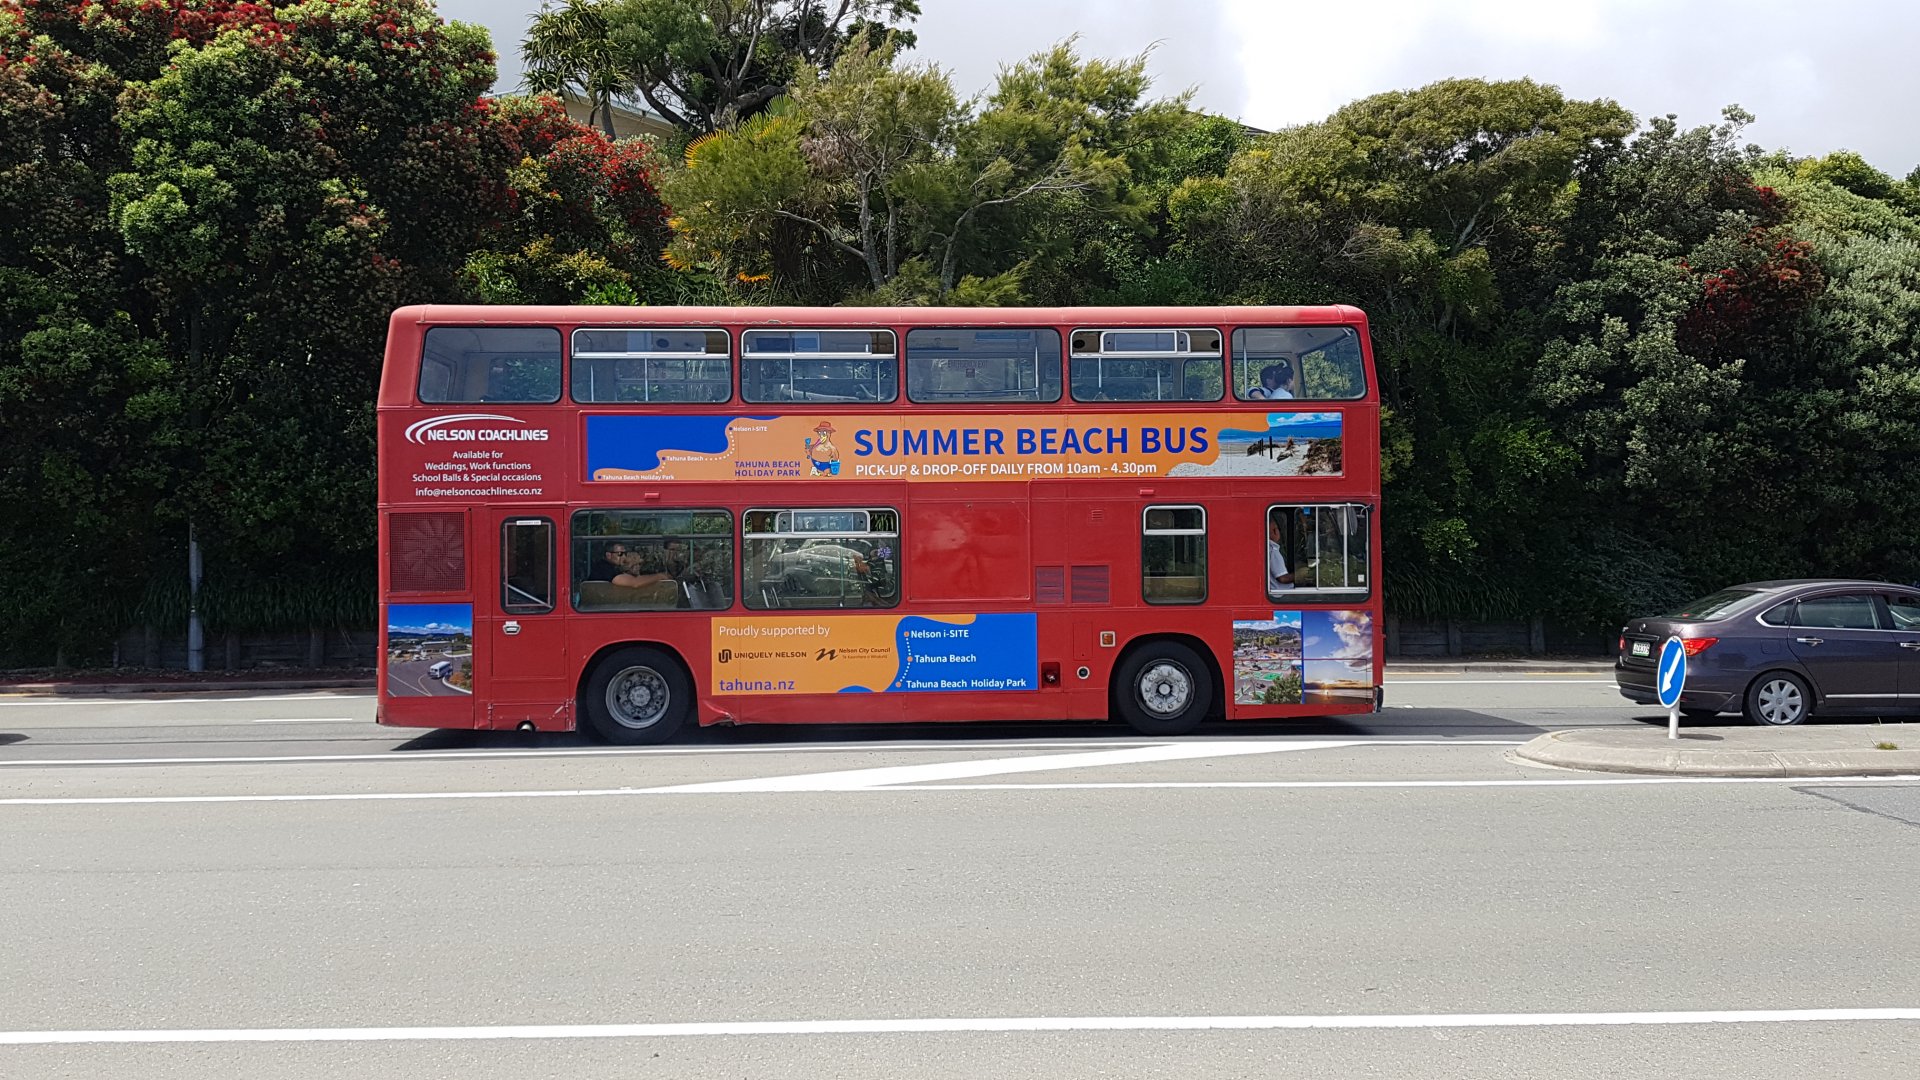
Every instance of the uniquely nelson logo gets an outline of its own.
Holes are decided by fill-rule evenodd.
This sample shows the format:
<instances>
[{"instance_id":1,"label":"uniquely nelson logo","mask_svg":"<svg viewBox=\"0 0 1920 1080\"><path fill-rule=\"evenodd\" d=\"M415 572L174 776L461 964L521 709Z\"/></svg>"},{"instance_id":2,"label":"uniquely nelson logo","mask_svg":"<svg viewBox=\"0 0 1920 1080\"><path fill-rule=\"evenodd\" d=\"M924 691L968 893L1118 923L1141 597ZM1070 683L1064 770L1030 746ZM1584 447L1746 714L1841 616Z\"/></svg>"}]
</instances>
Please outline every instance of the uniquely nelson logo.
<instances>
[{"instance_id":1,"label":"uniquely nelson logo","mask_svg":"<svg viewBox=\"0 0 1920 1080\"><path fill-rule=\"evenodd\" d=\"M549 430L544 428L508 427L488 426L500 423L522 425L527 421L514 417L496 414L452 414L419 421L410 425L405 432L406 441L421 445L445 442L481 443L488 442L543 442L549 440Z\"/></svg>"}]
</instances>

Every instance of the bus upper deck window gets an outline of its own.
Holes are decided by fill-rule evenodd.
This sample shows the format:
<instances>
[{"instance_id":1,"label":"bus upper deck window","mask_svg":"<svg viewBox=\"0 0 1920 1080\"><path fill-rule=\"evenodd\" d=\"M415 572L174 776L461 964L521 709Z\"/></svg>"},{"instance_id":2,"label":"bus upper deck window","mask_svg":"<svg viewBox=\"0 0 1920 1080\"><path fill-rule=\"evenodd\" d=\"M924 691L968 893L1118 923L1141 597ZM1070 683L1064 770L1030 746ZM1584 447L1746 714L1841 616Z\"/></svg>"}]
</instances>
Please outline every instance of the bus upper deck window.
<instances>
[{"instance_id":1,"label":"bus upper deck window","mask_svg":"<svg viewBox=\"0 0 1920 1080\"><path fill-rule=\"evenodd\" d=\"M576 403L719 403L731 399L730 335L716 329L627 328L623 329L581 329L573 332L571 390Z\"/></svg>"},{"instance_id":2,"label":"bus upper deck window","mask_svg":"<svg viewBox=\"0 0 1920 1080\"><path fill-rule=\"evenodd\" d=\"M1223 393L1221 331L1208 328L1160 330L1076 330L1070 338L1069 382L1073 400L1085 402L1114 401L1218 401Z\"/></svg>"},{"instance_id":3,"label":"bus upper deck window","mask_svg":"<svg viewBox=\"0 0 1920 1080\"><path fill-rule=\"evenodd\" d=\"M1365 397L1367 387L1358 331L1348 326L1241 328L1232 333L1232 366L1235 395L1242 400L1350 400Z\"/></svg>"},{"instance_id":4,"label":"bus upper deck window","mask_svg":"<svg viewBox=\"0 0 1920 1080\"><path fill-rule=\"evenodd\" d=\"M544 404L559 401L561 378L561 336L558 329L543 327L432 327L426 332L420 371L419 400L429 404Z\"/></svg>"},{"instance_id":5,"label":"bus upper deck window","mask_svg":"<svg viewBox=\"0 0 1920 1080\"><path fill-rule=\"evenodd\" d=\"M910 329L907 338L907 375L909 400L925 403L1054 403L1061 398L1061 335L1053 329L952 329Z\"/></svg>"},{"instance_id":6,"label":"bus upper deck window","mask_svg":"<svg viewBox=\"0 0 1920 1080\"><path fill-rule=\"evenodd\" d=\"M742 335L742 399L754 403L798 401L889 403L897 398L897 348L892 330L822 330L785 328L777 330L745 330Z\"/></svg>"}]
</instances>

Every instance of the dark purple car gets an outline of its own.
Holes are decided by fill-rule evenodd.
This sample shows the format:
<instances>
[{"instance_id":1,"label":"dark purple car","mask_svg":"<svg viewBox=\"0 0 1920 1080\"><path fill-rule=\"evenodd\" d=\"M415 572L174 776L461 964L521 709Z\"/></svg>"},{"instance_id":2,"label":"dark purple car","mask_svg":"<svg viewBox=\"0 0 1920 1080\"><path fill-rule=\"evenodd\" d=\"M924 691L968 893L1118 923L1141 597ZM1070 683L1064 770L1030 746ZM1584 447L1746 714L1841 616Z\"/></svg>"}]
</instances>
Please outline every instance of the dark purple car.
<instances>
[{"instance_id":1,"label":"dark purple car","mask_svg":"<svg viewBox=\"0 0 1920 1080\"><path fill-rule=\"evenodd\" d=\"M1637 703L1658 705L1655 670L1663 643L1670 635L1682 638L1687 655L1687 676L1679 707L1684 716L1702 719L1724 712L1741 712L1754 724L1795 725L1813 716L1920 714L1920 589L1875 582L1836 580L1796 580L1752 583L1724 589L1660 617L1635 620L1622 628L1616 661L1616 681L1623 696Z\"/></svg>"}]
</instances>

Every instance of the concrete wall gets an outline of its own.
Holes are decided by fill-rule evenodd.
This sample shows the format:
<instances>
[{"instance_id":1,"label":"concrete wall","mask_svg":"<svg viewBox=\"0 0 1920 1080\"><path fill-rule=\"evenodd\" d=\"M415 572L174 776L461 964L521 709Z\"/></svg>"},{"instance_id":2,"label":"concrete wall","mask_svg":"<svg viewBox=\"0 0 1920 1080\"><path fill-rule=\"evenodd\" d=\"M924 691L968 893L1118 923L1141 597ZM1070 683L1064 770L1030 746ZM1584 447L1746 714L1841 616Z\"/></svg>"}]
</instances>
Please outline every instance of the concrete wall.
<instances>
[{"instance_id":1,"label":"concrete wall","mask_svg":"<svg viewBox=\"0 0 1920 1080\"><path fill-rule=\"evenodd\" d=\"M210 633L205 643L205 668L211 670L371 668L376 664L379 637L374 630L347 631L337 630L228 635ZM184 669L188 666L185 633L162 634L149 628L137 628L124 633L117 643L119 667Z\"/></svg>"},{"instance_id":2,"label":"concrete wall","mask_svg":"<svg viewBox=\"0 0 1920 1080\"><path fill-rule=\"evenodd\" d=\"M1385 631L1387 656L1418 658L1496 654L1610 656L1615 637L1611 631L1561 627L1538 618L1525 622L1482 623L1459 620L1433 621L1408 620L1388 615Z\"/></svg>"}]
</instances>

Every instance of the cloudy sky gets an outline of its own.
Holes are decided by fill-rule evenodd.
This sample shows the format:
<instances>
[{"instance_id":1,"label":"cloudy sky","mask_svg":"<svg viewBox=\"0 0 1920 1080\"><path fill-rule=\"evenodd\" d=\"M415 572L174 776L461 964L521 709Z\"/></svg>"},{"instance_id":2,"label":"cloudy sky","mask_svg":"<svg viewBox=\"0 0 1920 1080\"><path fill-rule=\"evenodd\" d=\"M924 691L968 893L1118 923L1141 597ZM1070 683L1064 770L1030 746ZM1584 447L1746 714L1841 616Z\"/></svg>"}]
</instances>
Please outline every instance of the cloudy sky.
<instances>
[{"instance_id":1,"label":"cloudy sky","mask_svg":"<svg viewBox=\"0 0 1920 1080\"><path fill-rule=\"evenodd\" d=\"M1126 56L1153 46L1151 69L1162 94L1192 88L1198 106L1268 129L1320 119L1345 102L1383 90L1409 88L1450 76L1533 77L1581 98L1612 97L1642 118L1675 112L1687 126L1714 121L1725 104L1738 103L1760 119L1749 131L1751 141L1805 155L1852 148L1897 177L1920 165L1920 126L1911 121L1910 103L1920 98L1920 67L1911 57L1920 35L1920 5L1907 0L1831 0L1819 5L1783 0L1344 0L921 0L919 56L950 69L963 94L987 89L1000 65L1078 33L1084 55ZM538 0L439 0L445 17L486 24L501 55L502 91L519 82L518 45Z\"/></svg>"}]
</instances>

